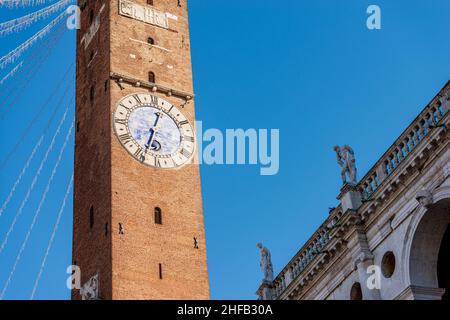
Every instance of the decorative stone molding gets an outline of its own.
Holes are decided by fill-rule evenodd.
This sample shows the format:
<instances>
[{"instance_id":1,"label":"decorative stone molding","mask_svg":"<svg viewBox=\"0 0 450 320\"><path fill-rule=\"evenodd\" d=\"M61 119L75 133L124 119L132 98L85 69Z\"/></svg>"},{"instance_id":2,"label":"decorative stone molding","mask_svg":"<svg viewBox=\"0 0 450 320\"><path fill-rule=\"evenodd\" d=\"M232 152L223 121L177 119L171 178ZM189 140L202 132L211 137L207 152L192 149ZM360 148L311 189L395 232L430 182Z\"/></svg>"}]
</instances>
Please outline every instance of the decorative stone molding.
<instances>
[{"instance_id":1,"label":"decorative stone molding","mask_svg":"<svg viewBox=\"0 0 450 320\"><path fill-rule=\"evenodd\" d=\"M267 281L263 281L256 294L259 296L258 300L272 300L274 299L272 291L273 290L273 286L272 282Z\"/></svg>"},{"instance_id":2,"label":"decorative stone molding","mask_svg":"<svg viewBox=\"0 0 450 320\"><path fill-rule=\"evenodd\" d=\"M149 89L154 92L159 92L165 94L169 96L174 96L182 99L186 101L192 100L195 94L186 92L176 89L161 85L135 78L134 77L114 72L111 72L110 76L114 81L115 79L120 87L123 83L127 83L131 85L145 88Z\"/></svg>"},{"instance_id":3,"label":"decorative stone molding","mask_svg":"<svg viewBox=\"0 0 450 320\"><path fill-rule=\"evenodd\" d=\"M423 189L424 190L419 191L416 196L416 200L418 201L420 205L425 207L427 208L433 204L433 195L431 191Z\"/></svg>"},{"instance_id":4,"label":"decorative stone molding","mask_svg":"<svg viewBox=\"0 0 450 320\"><path fill-rule=\"evenodd\" d=\"M447 178L450 176L450 162L446 164L443 169L444 177Z\"/></svg>"},{"instance_id":5,"label":"decorative stone molding","mask_svg":"<svg viewBox=\"0 0 450 320\"><path fill-rule=\"evenodd\" d=\"M444 293L445 293L445 289L437 288L431 288L416 286L408 286L405 290L396 297L395 300L441 300Z\"/></svg>"}]
</instances>

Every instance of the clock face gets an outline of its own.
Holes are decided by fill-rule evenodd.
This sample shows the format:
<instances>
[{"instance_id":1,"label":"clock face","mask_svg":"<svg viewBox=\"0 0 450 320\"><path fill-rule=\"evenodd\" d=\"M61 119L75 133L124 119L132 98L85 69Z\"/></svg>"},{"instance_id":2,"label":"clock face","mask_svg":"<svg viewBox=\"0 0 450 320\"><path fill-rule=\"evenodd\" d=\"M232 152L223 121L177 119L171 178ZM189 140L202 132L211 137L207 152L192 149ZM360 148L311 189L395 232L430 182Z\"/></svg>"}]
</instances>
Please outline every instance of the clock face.
<instances>
[{"instance_id":1,"label":"clock face","mask_svg":"<svg viewBox=\"0 0 450 320\"><path fill-rule=\"evenodd\" d=\"M167 169L180 167L190 161L194 153L195 147L195 136L193 128L188 120L177 107L173 105L169 102L156 96L146 93L137 93L125 97L118 102L114 116L113 124L115 132L121 144L135 159L144 164L150 166Z\"/></svg>"}]
</instances>

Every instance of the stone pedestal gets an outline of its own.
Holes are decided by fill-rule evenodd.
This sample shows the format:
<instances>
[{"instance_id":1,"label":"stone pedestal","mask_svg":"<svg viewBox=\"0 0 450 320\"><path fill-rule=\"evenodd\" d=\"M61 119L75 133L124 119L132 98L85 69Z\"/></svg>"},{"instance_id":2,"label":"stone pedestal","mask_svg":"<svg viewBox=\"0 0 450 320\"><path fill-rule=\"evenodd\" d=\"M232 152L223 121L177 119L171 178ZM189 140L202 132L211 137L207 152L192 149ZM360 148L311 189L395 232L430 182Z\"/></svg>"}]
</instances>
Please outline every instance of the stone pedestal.
<instances>
[{"instance_id":1,"label":"stone pedestal","mask_svg":"<svg viewBox=\"0 0 450 320\"><path fill-rule=\"evenodd\" d=\"M273 285L272 283L267 281L263 281L257 292L258 298L260 300L273 300L273 295L272 293Z\"/></svg>"},{"instance_id":2,"label":"stone pedestal","mask_svg":"<svg viewBox=\"0 0 450 320\"><path fill-rule=\"evenodd\" d=\"M337 198L341 203L342 209L344 213L349 209L353 210L357 210L362 204L362 197L361 192L357 189L356 184L346 183L342 188L340 193Z\"/></svg>"}]
</instances>

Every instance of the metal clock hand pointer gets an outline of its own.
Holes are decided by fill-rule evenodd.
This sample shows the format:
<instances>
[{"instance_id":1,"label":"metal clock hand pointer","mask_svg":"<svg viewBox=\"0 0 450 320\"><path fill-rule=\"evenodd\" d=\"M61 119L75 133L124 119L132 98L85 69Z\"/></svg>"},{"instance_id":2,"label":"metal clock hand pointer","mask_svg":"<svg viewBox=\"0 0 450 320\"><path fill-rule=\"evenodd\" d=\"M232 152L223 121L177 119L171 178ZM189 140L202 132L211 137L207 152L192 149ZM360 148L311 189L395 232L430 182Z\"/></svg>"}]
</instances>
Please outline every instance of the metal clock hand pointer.
<instances>
[{"instance_id":1,"label":"metal clock hand pointer","mask_svg":"<svg viewBox=\"0 0 450 320\"><path fill-rule=\"evenodd\" d=\"M159 143L155 140L154 140L156 135L157 129L158 131L157 125L159 121L159 120L162 116L162 114L158 112L154 115L156 115L156 119L154 124L152 128L149 129L150 133L150 136L146 145L146 151L150 148L152 148L154 151L159 145ZM152 145L154 144L152 143L157 142L157 146Z\"/></svg>"}]
</instances>

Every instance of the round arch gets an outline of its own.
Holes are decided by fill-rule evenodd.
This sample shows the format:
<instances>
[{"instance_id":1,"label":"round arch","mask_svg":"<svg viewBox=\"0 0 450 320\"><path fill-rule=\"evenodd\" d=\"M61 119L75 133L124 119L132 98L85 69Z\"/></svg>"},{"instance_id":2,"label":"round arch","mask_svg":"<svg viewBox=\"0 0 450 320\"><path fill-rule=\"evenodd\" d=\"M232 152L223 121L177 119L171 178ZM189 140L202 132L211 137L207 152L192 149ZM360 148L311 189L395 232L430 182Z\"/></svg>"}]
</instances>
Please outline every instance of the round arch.
<instances>
[{"instance_id":1,"label":"round arch","mask_svg":"<svg viewBox=\"0 0 450 320\"><path fill-rule=\"evenodd\" d=\"M436 299L439 294L438 260L443 242L444 236L448 230L450 223L450 186L445 186L435 190L432 195L433 202L426 206L421 206L415 213L408 228L407 237L407 242L404 253L404 283L413 288L422 288L433 295L437 293Z\"/></svg>"}]
</instances>

